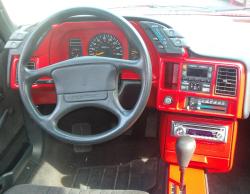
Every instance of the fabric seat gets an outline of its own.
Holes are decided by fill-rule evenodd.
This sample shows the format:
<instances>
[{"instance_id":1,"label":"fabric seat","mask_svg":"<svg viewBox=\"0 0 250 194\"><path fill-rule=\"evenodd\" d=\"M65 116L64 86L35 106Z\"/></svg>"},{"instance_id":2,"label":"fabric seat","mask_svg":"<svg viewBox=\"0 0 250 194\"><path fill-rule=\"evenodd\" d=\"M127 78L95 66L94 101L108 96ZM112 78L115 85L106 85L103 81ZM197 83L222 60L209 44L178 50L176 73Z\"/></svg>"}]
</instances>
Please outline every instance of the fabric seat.
<instances>
[{"instance_id":1,"label":"fabric seat","mask_svg":"<svg viewBox=\"0 0 250 194\"><path fill-rule=\"evenodd\" d=\"M70 188L62 187L54 187L37 185L26 184L22 185L18 185L11 188L3 194L149 194L146 192L141 191L125 190L83 190Z\"/></svg>"}]
</instances>

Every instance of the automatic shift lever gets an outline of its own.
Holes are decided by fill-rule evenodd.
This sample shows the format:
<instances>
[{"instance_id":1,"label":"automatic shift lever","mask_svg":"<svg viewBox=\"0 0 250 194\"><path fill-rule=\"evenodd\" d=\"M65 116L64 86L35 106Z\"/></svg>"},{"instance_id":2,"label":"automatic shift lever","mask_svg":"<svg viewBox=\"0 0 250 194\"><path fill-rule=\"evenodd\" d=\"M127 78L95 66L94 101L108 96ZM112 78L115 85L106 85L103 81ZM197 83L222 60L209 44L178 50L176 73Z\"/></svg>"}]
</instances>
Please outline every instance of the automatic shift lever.
<instances>
[{"instance_id":1,"label":"automatic shift lever","mask_svg":"<svg viewBox=\"0 0 250 194\"><path fill-rule=\"evenodd\" d=\"M194 138L187 136L183 136L179 138L178 139L176 143L176 150L177 158L180 169L180 190L183 191L185 186L184 185L184 177L185 169L187 168L192 157L196 147L196 143Z\"/></svg>"}]
</instances>

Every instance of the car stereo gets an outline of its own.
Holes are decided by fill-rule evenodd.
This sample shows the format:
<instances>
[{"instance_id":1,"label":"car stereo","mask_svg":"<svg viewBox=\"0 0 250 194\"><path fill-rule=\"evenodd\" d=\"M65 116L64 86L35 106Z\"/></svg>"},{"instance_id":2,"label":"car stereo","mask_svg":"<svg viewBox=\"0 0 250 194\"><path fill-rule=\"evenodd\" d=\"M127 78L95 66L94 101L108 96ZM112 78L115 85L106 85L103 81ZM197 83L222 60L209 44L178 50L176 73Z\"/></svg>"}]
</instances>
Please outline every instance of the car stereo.
<instances>
[{"instance_id":1,"label":"car stereo","mask_svg":"<svg viewBox=\"0 0 250 194\"><path fill-rule=\"evenodd\" d=\"M186 122L172 121L172 125L171 132L172 135L177 137L182 136L189 136L194 137L194 138L203 140L210 141L225 143L227 142L228 130L228 126L218 125L203 124L197 123Z\"/></svg>"},{"instance_id":2,"label":"car stereo","mask_svg":"<svg viewBox=\"0 0 250 194\"><path fill-rule=\"evenodd\" d=\"M210 91L211 85L212 73L213 69L212 66L207 65L187 64L183 64L182 69L182 73L181 90L190 91L197 91L207 93L211 92Z\"/></svg>"}]
</instances>

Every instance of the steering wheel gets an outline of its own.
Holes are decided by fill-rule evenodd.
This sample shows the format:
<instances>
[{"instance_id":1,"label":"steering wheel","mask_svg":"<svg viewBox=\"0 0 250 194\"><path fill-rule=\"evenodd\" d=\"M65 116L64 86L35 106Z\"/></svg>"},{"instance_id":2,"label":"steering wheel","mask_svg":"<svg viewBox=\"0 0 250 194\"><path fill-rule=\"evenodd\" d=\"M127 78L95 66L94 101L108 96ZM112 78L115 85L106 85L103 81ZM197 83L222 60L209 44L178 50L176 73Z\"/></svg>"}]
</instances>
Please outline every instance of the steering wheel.
<instances>
[{"instance_id":1,"label":"steering wheel","mask_svg":"<svg viewBox=\"0 0 250 194\"><path fill-rule=\"evenodd\" d=\"M63 141L78 144L88 145L101 143L112 139L120 135L129 129L139 117L143 111L147 103L151 88L152 76L151 62L149 54L145 44L141 37L134 27L124 18L113 14L107 11L101 9L85 7L73 8L61 11L53 15L42 22L35 28L26 41L23 47L18 66L18 78L20 95L24 105L31 117L46 131L53 136ZM59 23L66 19L78 15L93 15L111 21L119 27L129 39L131 39L140 52L140 58L137 60L131 60L117 59L105 57L85 56L66 60L41 68L33 70L28 70L25 66L36 48L40 39L50 28L54 24ZM61 118L72 111L85 107L91 107L100 108L110 112L116 116L118 121L116 126L103 132L97 134L81 136L64 131L58 128L58 123ZM42 115L33 103L31 96L31 88L33 83L38 79L45 76L49 76L53 78L56 90L57 98L57 104L53 112L49 115ZM119 73L124 69L128 69L133 71L141 76L141 89L137 103L132 110L125 110L121 105L118 99L118 87Z\"/></svg>"}]
</instances>

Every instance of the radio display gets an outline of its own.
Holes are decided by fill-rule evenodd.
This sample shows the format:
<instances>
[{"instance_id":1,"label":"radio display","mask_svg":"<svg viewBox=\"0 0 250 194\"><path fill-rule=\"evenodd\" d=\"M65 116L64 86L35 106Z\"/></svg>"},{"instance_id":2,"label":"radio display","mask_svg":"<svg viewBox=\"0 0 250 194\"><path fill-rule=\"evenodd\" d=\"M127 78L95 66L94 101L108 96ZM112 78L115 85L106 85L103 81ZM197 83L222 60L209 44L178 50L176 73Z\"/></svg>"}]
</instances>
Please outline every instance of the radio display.
<instances>
[{"instance_id":1,"label":"radio display","mask_svg":"<svg viewBox=\"0 0 250 194\"><path fill-rule=\"evenodd\" d=\"M207 77L208 75L208 69L197 68L193 68L189 67L187 69L187 76L200 77Z\"/></svg>"},{"instance_id":2,"label":"radio display","mask_svg":"<svg viewBox=\"0 0 250 194\"><path fill-rule=\"evenodd\" d=\"M187 134L192 135L202 136L209 137L214 137L213 133L210 131L203 130L189 129L187 133Z\"/></svg>"}]
</instances>

